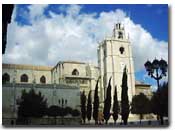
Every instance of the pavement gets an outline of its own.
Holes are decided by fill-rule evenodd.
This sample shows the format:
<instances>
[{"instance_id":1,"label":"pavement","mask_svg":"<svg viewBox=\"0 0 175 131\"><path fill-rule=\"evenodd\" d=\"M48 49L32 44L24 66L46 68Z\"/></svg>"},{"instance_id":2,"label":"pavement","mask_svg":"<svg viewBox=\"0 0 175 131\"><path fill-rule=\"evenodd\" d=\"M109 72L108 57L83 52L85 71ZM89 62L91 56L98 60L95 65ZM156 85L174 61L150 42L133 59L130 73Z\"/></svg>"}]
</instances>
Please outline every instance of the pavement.
<instances>
[{"instance_id":1,"label":"pavement","mask_svg":"<svg viewBox=\"0 0 175 131\"><path fill-rule=\"evenodd\" d=\"M155 120L143 120L142 119L141 124L139 120L137 121L129 121L127 125L125 125L121 124L121 121L117 121L117 123L115 124L113 123L115 122L110 120L107 125L104 123L100 123L102 124L95 125L95 121L93 120L89 121L91 122L86 121L86 124L81 125L84 126L92 127L90 126L95 127L93 126L98 127L167 127L169 126L169 122L168 119L165 119L164 121L164 125L161 125L159 121Z\"/></svg>"}]
</instances>

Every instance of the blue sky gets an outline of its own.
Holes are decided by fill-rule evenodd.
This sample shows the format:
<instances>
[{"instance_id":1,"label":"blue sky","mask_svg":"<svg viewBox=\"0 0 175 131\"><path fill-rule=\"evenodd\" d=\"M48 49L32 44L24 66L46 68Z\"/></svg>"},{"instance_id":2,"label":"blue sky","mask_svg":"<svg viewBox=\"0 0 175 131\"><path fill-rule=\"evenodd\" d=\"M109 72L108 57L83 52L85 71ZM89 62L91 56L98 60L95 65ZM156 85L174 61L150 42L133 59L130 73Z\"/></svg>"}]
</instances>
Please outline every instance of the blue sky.
<instances>
[{"instance_id":1,"label":"blue sky","mask_svg":"<svg viewBox=\"0 0 175 131\"><path fill-rule=\"evenodd\" d=\"M107 12L112 11L116 9L120 9L124 10L131 19L136 23L140 24L154 36L152 37L155 37L160 40L163 40L168 41L168 5L166 4L145 5L139 4L128 5L126 4L101 4L103 5L95 4L86 4L88 5L83 5L83 7L80 13L97 13L97 18L98 16L98 14L104 11ZM50 10L56 13L62 13L62 11L58 10L59 6L64 6L62 5L49 5L44 12L46 16ZM17 14L16 21L17 21L22 24L29 24L27 20L21 17L20 14ZM22 10L24 9L27 11L29 11L26 7L30 5L21 5L17 8L20 13L21 8Z\"/></svg>"},{"instance_id":2,"label":"blue sky","mask_svg":"<svg viewBox=\"0 0 175 131\"><path fill-rule=\"evenodd\" d=\"M88 5L21 5L17 5L15 14L14 15L14 20L8 29L13 31L9 36L8 42L12 43L7 48L7 53L3 57L3 62L11 62L19 64L24 63L26 64L55 65L57 61L61 60L70 59L85 61L91 61L96 62L97 60L96 55L97 41L101 40L102 41L105 35L110 35L114 24L118 20L125 24L127 30L130 35L133 46L133 52L135 65L136 79L142 81L156 85L156 82L145 76L144 62L148 59L152 59L156 57L168 60L168 5L119 5L115 4L99 5L93 5ZM20 54L18 47L23 48L26 55ZM69 55L76 49L80 51L73 56ZM69 44L70 42L74 45L75 49L72 49ZM19 33L23 32L21 36L17 36L13 33ZM67 36L70 40L65 40L63 36ZM63 51L62 47L67 49L67 51ZM35 44L35 50L33 47ZM35 54L35 57L31 56ZM60 41L60 44L57 42Z\"/></svg>"},{"instance_id":3,"label":"blue sky","mask_svg":"<svg viewBox=\"0 0 175 131\"><path fill-rule=\"evenodd\" d=\"M124 5L126 4L120 5L115 4L113 5L86 5L82 11L90 13L94 12L109 11L114 10L117 8L121 9L128 13L133 21L136 23L140 24L146 29L155 37L163 40L168 41L168 5L130 5Z\"/></svg>"}]
</instances>

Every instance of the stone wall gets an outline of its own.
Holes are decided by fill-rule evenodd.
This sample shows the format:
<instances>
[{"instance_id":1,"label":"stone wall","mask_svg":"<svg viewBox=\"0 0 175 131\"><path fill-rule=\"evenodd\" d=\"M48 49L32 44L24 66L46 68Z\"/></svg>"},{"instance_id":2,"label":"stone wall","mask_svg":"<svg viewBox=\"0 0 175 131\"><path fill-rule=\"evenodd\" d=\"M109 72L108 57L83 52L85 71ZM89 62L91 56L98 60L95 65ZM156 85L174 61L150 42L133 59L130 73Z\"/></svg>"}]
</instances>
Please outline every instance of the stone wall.
<instances>
[{"instance_id":1,"label":"stone wall","mask_svg":"<svg viewBox=\"0 0 175 131\"><path fill-rule=\"evenodd\" d=\"M17 105L15 100L19 100L20 99L22 90L24 90L29 91L32 87L38 94L39 90L43 96L44 94L44 98L48 99L47 100L48 107L52 105L56 105L61 106L58 101L61 99L67 100L67 105L66 103L65 107L68 106L74 109L76 109L80 110L80 92L79 87L56 84L48 84L44 85L40 84L3 84L2 89L2 117L4 120L7 119L15 119L17 116Z\"/></svg>"}]
</instances>

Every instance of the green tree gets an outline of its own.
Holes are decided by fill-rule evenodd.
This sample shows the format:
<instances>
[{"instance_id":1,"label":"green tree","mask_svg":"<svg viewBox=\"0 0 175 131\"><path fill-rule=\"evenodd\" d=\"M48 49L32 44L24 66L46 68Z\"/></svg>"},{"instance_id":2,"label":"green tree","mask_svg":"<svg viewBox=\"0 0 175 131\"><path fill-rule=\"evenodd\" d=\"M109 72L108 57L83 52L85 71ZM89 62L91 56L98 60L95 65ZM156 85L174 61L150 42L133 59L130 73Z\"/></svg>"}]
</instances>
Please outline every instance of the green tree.
<instances>
[{"instance_id":1,"label":"green tree","mask_svg":"<svg viewBox=\"0 0 175 131\"><path fill-rule=\"evenodd\" d=\"M95 120L95 124L98 124L98 116L99 106L99 102L98 89L98 83L99 79L98 79L96 84L94 96L93 110L93 119Z\"/></svg>"},{"instance_id":2,"label":"green tree","mask_svg":"<svg viewBox=\"0 0 175 131\"><path fill-rule=\"evenodd\" d=\"M81 114L83 122L84 123L85 123L86 117L86 98L84 90L81 95Z\"/></svg>"},{"instance_id":3,"label":"green tree","mask_svg":"<svg viewBox=\"0 0 175 131\"><path fill-rule=\"evenodd\" d=\"M150 113L150 101L147 97L147 96L142 93L138 94L140 95L135 95L132 99L131 108L131 112L134 114L139 114L140 116L140 123L141 125L141 121L143 118L144 114L146 114Z\"/></svg>"},{"instance_id":4,"label":"green tree","mask_svg":"<svg viewBox=\"0 0 175 131\"><path fill-rule=\"evenodd\" d=\"M111 114L110 115L111 101L111 78L110 78L107 89L107 92L106 97L104 103L104 111L103 109L104 118L106 122L106 124L107 124Z\"/></svg>"},{"instance_id":5,"label":"green tree","mask_svg":"<svg viewBox=\"0 0 175 131\"><path fill-rule=\"evenodd\" d=\"M88 97L87 110L87 118L89 122L91 120L92 110L92 104L91 91L89 91Z\"/></svg>"},{"instance_id":6,"label":"green tree","mask_svg":"<svg viewBox=\"0 0 175 131\"><path fill-rule=\"evenodd\" d=\"M27 94L26 90L23 90L22 93L21 97L20 102L18 102L19 107L18 108L18 116L19 120L21 118L26 119L30 117L36 117L38 118L43 116L47 114L47 99L43 98L45 97L41 95L41 93L40 91L37 95L37 93L35 93L34 89L31 89Z\"/></svg>"},{"instance_id":7,"label":"green tree","mask_svg":"<svg viewBox=\"0 0 175 131\"><path fill-rule=\"evenodd\" d=\"M50 116L54 117L62 115L61 114L60 112L61 108L61 107L54 105L50 106L47 110L47 115Z\"/></svg>"},{"instance_id":8,"label":"green tree","mask_svg":"<svg viewBox=\"0 0 175 131\"><path fill-rule=\"evenodd\" d=\"M117 118L118 120L119 107L117 93L117 87L115 86L114 96L113 109L113 116L114 122L116 125Z\"/></svg>"},{"instance_id":9,"label":"green tree","mask_svg":"<svg viewBox=\"0 0 175 131\"><path fill-rule=\"evenodd\" d=\"M163 83L153 95L151 99L151 106L152 112L158 116L158 118L160 118L161 125L165 124L164 123L163 117L166 116L168 116L168 83Z\"/></svg>"},{"instance_id":10,"label":"green tree","mask_svg":"<svg viewBox=\"0 0 175 131\"><path fill-rule=\"evenodd\" d=\"M55 125L56 123L56 117L61 115L61 107L54 105L50 106L47 110L47 115L53 117L54 117L55 121Z\"/></svg>"},{"instance_id":11,"label":"green tree","mask_svg":"<svg viewBox=\"0 0 175 131\"><path fill-rule=\"evenodd\" d=\"M121 102L121 111L122 119L124 123L124 125L127 125L127 122L129 114L129 107L128 92L127 77L126 66L125 66L123 74L122 83L122 87Z\"/></svg>"},{"instance_id":12,"label":"green tree","mask_svg":"<svg viewBox=\"0 0 175 131\"><path fill-rule=\"evenodd\" d=\"M73 109L70 107L66 107L64 108L65 112L66 115L71 114Z\"/></svg>"},{"instance_id":13,"label":"green tree","mask_svg":"<svg viewBox=\"0 0 175 131\"><path fill-rule=\"evenodd\" d=\"M77 117L75 116L80 116L80 111L76 109L73 109L71 114L73 115L71 116Z\"/></svg>"}]
</instances>

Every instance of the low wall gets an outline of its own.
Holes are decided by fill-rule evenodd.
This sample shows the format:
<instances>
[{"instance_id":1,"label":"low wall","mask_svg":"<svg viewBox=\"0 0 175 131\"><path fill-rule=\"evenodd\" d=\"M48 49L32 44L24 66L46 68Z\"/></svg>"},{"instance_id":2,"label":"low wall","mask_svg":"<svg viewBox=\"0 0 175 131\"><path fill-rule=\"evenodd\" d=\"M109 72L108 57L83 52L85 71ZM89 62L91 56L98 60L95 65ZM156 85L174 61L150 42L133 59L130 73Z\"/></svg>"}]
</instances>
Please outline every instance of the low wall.
<instances>
[{"instance_id":1,"label":"low wall","mask_svg":"<svg viewBox=\"0 0 175 131\"><path fill-rule=\"evenodd\" d=\"M25 120L22 120L22 122L17 121L15 118L3 118L2 120L2 124L5 126L15 126L13 125L22 126L32 126L47 125L58 126L65 125L69 126L67 125L74 126L78 125L77 126L81 124L81 118L79 117L65 117L63 118L59 117L55 118L52 117L48 118L29 118Z\"/></svg>"}]
</instances>

